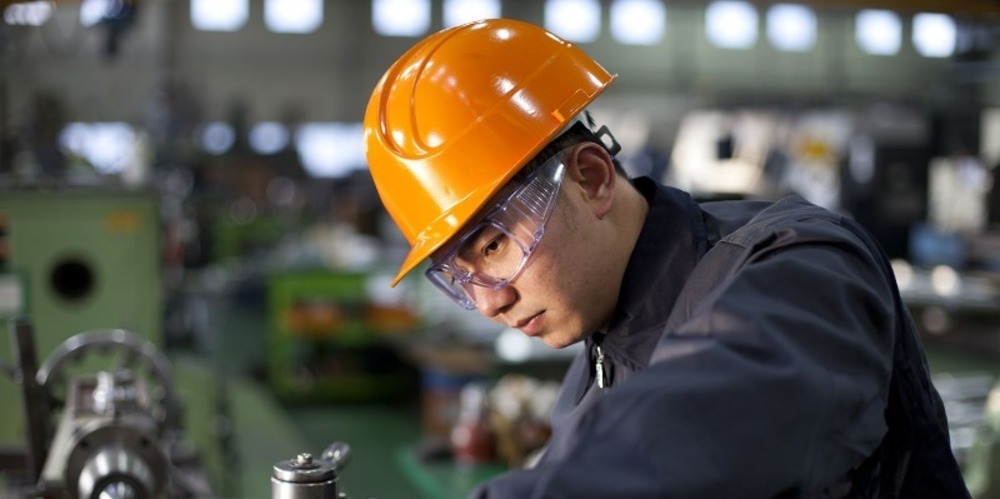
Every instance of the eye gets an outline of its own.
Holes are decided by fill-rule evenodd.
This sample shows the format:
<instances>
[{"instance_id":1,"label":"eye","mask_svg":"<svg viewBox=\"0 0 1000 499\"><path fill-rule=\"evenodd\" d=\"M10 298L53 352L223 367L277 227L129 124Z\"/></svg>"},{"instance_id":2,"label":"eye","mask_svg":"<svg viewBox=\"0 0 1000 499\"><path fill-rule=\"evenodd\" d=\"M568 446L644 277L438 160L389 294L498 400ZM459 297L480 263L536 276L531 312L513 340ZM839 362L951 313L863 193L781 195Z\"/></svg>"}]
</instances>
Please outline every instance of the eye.
<instances>
[{"instance_id":1,"label":"eye","mask_svg":"<svg viewBox=\"0 0 1000 499\"><path fill-rule=\"evenodd\" d=\"M471 262L477 261L484 256L488 256L494 251L501 247L502 243L503 232L499 231L494 227L487 225L478 229L475 233L470 236L460 250L458 256L463 260Z\"/></svg>"},{"instance_id":2,"label":"eye","mask_svg":"<svg viewBox=\"0 0 1000 499\"><path fill-rule=\"evenodd\" d=\"M483 255L488 257L502 250L507 238L506 234L499 232L494 235L495 236L483 245L481 251Z\"/></svg>"}]
</instances>

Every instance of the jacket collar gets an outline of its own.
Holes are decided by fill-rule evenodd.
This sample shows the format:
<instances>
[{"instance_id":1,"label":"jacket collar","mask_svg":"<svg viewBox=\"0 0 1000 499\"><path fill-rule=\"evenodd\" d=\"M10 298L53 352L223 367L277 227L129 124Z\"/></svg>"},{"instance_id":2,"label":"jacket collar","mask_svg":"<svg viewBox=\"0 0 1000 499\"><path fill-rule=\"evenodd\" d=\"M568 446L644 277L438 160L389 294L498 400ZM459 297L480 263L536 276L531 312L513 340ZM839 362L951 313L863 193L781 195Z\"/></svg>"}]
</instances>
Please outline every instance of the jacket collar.
<instances>
[{"instance_id":1,"label":"jacket collar","mask_svg":"<svg viewBox=\"0 0 1000 499\"><path fill-rule=\"evenodd\" d=\"M707 251L706 232L701 210L688 193L661 185L647 177L633 179L633 184L646 199L649 205L649 210L622 280L618 303L608 330L601 341L603 348L623 354L644 365L648 360L647 339L654 345L660 334L638 334L663 327L682 288L701 256Z\"/></svg>"}]
</instances>

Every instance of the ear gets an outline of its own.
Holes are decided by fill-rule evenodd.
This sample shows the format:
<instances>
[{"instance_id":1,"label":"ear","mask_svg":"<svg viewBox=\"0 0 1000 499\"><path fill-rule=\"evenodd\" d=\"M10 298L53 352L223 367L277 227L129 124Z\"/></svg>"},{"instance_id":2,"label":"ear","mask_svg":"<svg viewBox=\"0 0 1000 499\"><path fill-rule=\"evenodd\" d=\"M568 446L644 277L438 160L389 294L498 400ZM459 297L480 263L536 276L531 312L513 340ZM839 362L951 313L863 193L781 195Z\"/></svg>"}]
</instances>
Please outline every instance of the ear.
<instances>
[{"instance_id":1,"label":"ear","mask_svg":"<svg viewBox=\"0 0 1000 499\"><path fill-rule=\"evenodd\" d=\"M584 201L598 219L603 219L611 209L615 195L615 184L617 177L612 158L603 147L592 142L584 142L574 146L566 165L567 169L566 175L578 185Z\"/></svg>"}]
</instances>

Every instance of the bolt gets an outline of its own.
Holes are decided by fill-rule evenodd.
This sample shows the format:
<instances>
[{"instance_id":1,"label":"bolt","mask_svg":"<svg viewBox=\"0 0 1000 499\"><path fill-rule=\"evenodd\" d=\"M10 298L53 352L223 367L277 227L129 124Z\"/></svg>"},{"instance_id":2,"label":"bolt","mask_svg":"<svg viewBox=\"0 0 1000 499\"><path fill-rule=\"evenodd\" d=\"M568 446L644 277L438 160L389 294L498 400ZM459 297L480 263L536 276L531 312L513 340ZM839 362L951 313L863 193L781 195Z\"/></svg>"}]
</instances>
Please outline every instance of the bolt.
<instances>
[{"instance_id":1,"label":"bolt","mask_svg":"<svg viewBox=\"0 0 1000 499\"><path fill-rule=\"evenodd\" d=\"M296 458L295 464L299 466L307 466L313 464L313 458L311 454L307 453L300 453Z\"/></svg>"}]
</instances>

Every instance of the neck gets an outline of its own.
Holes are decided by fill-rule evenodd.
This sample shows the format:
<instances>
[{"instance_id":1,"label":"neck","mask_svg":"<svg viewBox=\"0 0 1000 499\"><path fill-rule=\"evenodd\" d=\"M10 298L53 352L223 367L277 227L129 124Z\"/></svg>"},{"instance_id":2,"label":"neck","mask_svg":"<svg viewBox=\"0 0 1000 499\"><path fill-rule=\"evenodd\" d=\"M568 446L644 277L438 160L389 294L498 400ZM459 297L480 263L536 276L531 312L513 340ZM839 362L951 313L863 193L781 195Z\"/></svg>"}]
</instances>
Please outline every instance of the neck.
<instances>
[{"instance_id":1,"label":"neck","mask_svg":"<svg viewBox=\"0 0 1000 499\"><path fill-rule=\"evenodd\" d=\"M616 197L622 201L622 220L619 222L623 228L623 235L628 244L627 253L631 255L639 236L649 211L649 204L645 197L634 187L630 181L623 179L616 183Z\"/></svg>"},{"instance_id":2,"label":"neck","mask_svg":"<svg viewBox=\"0 0 1000 499\"><path fill-rule=\"evenodd\" d=\"M611 225L614 231L613 238L608 240L616 242L609 245L609 254L613 262L613 266L610 270L609 283L616 283L614 287L614 296L606 316L599 329L600 333L607 333L617 302L625 272L636 245L649 211L648 200L627 180L620 176L615 187L615 207L609 212Z\"/></svg>"}]
</instances>

